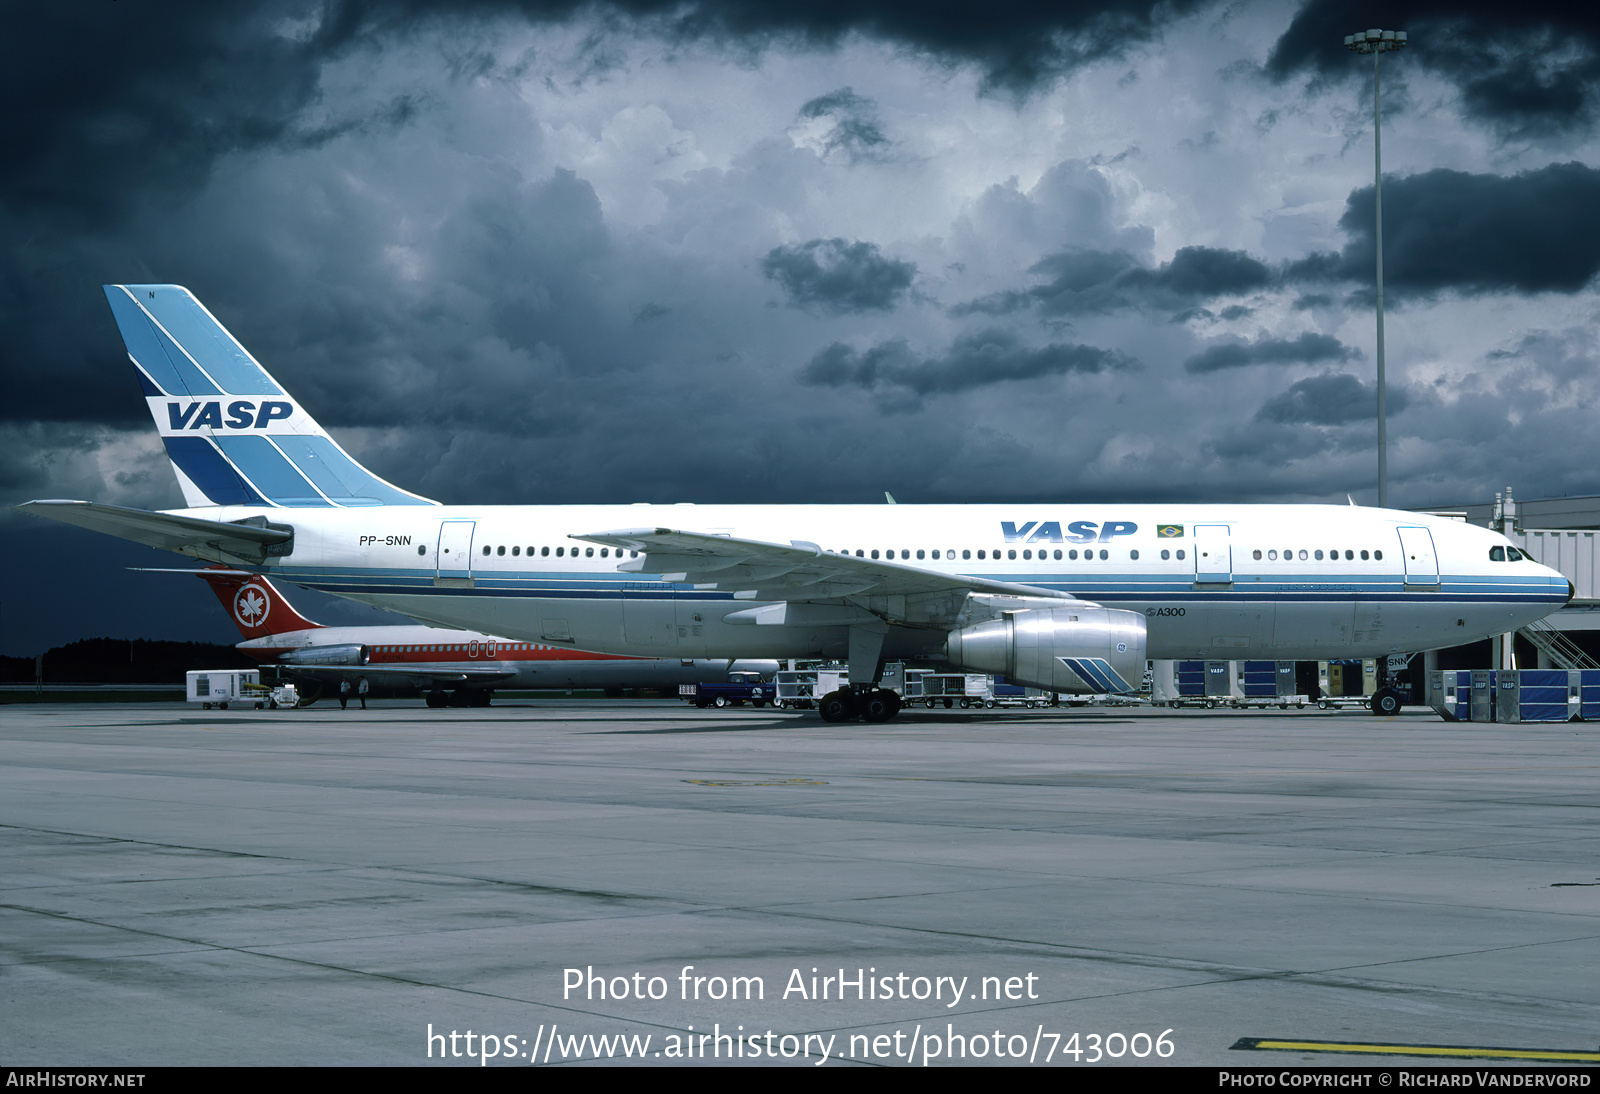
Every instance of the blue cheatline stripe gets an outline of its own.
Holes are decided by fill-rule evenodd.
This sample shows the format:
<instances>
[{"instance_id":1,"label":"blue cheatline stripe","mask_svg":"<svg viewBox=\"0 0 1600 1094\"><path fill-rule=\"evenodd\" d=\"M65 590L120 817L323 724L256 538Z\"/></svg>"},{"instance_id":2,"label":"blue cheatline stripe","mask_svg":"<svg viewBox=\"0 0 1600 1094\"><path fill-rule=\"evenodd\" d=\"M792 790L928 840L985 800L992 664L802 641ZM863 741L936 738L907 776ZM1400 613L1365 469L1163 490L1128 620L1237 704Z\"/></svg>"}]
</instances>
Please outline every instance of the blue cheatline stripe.
<instances>
[{"instance_id":1,"label":"blue cheatline stripe","mask_svg":"<svg viewBox=\"0 0 1600 1094\"><path fill-rule=\"evenodd\" d=\"M214 438L225 456L267 498L278 505L300 507L327 507L331 505L294 468L267 437L250 435L238 436L224 436Z\"/></svg>"},{"instance_id":2,"label":"blue cheatline stripe","mask_svg":"<svg viewBox=\"0 0 1600 1094\"><path fill-rule=\"evenodd\" d=\"M137 301L224 391L241 395L283 395L282 391L215 319L210 316L190 294L178 286L164 285L128 285L128 289ZM176 356L176 349L169 349L169 355Z\"/></svg>"},{"instance_id":3,"label":"blue cheatline stripe","mask_svg":"<svg viewBox=\"0 0 1600 1094\"><path fill-rule=\"evenodd\" d=\"M429 501L408 495L372 474L347 456L327 437L280 434L272 437L273 441L296 467L332 501L341 506L411 505L431 505Z\"/></svg>"},{"instance_id":4,"label":"blue cheatline stripe","mask_svg":"<svg viewBox=\"0 0 1600 1094\"><path fill-rule=\"evenodd\" d=\"M180 353L169 354L160 335L148 317L132 299L119 286L106 286L105 291L116 322L131 357L150 377L165 395L206 395L219 393L216 387L208 380Z\"/></svg>"},{"instance_id":5,"label":"blue cheatline stripe","mask_svg":"<svg viewBox=\"0 0 1600 1094\"><path fill-rule=\"evenodd\" d=\"M618 598L625 594L673 595L681 600L732 601L732 592L709 591L663 585L653 589L622 589L617 585L638 583L637 575L627 574L614 578L600 574L574 575L570 578L531 578L517 574L487 573L480 569L473 573L480 595L544 599L609 597ZM1465 594L1345 594L1264 596L1258 593L1249 596L1220 599L1221 593L1207 598L1213 602L1233 606L1242 604L1267 605L1283 602L1315 604L1356 601L1365 603L1442 605L1447 604L1483 605L1549 603L1552 596ZM287 569L270 571L296 583L340 582L340 591L380 591L403 587L391 583L406 580L432 582L434 570L355 572L309 572ZM1080 587L1083 597L1100 602L1115 602L1118 598ZM441 589L439 595L461 595L459 590ZM1138 601L1146 598L1130 596L1122 599ZM601 589L594 586L595 581L603 582ZM1558 600L1565 601L1564 588Z\"/></svg>"},{"instance_id":6,"label":"blue cheatline stripe","mask_svg":"<svg viewBox=\"0 0 1600 1094\"><path fill-rule=\"evenodd\" d=\"M215 505L271 505L245 482L208 439L199 437L166 437L164 443L170 459L202 492Z\"/></svg>"}]
</instances>

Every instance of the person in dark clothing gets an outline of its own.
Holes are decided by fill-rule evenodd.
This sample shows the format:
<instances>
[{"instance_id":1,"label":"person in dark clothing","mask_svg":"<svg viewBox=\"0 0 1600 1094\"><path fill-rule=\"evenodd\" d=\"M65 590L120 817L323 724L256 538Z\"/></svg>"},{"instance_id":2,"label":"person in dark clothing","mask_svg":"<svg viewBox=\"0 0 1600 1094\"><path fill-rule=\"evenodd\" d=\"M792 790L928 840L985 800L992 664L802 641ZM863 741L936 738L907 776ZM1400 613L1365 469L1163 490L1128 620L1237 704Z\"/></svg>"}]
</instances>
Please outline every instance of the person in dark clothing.
<instances>
[{"instance_id":1,"label":"person in dark clothing","mask_svg":"<svg viewBox=\"0 0 1600 1094\"><path fill-rule=\"evenodd\" d=\"M369 690L369 682L364 676L359 682L357 691L362 711L367 709L366 701Z\"/></svg>"}]
</instances>

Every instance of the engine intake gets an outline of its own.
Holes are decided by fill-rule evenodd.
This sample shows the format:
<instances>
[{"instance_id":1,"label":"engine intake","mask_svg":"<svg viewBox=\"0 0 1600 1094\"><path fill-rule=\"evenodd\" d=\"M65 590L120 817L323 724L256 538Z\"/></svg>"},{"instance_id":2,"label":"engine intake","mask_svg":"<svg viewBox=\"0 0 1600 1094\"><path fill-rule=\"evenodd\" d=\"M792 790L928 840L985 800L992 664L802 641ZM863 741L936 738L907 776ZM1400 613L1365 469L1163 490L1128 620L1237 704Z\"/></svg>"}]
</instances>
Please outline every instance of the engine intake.
<instances>
[{"instance_id":1,"label":"engine intake","mask_svg":"<svg viewBox=\"0 0 1600 1094\"><path fill-rule=\"evenodd\" d=\"M281 664L307 666L356 666L368 664L371 649L363 644L300 647L288 652L279 659Z\"/></svg>"},{"instance_id":2,"label":"engine intake","mask_svg":"<svg viewBox=\"0 0 1600 1094\"><path fill-rule=\"evenodd\" d=\"M1146 623L1139 613L1117 609L1070 607L1007 611L1002 617L949 633L946 650L951 663L976 671L1004 675L1009 682L1060 692L1089 693L1130 693L1140 688L1146 660Z\"/></svg>"}]
</instances>

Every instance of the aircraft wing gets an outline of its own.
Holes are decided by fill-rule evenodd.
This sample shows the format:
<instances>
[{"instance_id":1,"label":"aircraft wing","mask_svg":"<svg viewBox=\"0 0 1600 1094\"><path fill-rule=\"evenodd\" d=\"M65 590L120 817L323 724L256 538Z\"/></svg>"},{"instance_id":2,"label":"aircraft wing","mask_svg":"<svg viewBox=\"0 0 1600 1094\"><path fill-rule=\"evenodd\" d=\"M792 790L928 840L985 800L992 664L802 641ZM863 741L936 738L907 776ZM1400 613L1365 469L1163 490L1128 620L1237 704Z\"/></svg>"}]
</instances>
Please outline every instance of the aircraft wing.
<instances>
[{"instance_id":1,"label":"aircraft wing","mask_svg":"<svg viewBox=\"0 0 1600 1094\"><path fill-rule=\"evenodd\" d=\"M691 584L699 588L733 592L735 599L770 601L813 601L865 596L921 596L960 593L976 593L1075 600L1070 594L1040 587L945 573L896 562L874 560L823 551L817 544L801 541L782 544L661 528L621 530L574 536L570 538L642 552L639 558L626 560L618 568L623 571L663 575L666 580Z\"/></svg>"},{"instance_id":2,"label":"aircraft wing","mask_svg":"<svg viewBox=\"0 0 1600 1094\"><path fill-rule=\"evenodd\" d=\"M15 507L21 511L79 526L157 548L212 557L218 552L260 562L267 556L269 549L292 539L293 531L256 524L224 522L75 500L34 500Z\"/></svg>"}]
</instances>

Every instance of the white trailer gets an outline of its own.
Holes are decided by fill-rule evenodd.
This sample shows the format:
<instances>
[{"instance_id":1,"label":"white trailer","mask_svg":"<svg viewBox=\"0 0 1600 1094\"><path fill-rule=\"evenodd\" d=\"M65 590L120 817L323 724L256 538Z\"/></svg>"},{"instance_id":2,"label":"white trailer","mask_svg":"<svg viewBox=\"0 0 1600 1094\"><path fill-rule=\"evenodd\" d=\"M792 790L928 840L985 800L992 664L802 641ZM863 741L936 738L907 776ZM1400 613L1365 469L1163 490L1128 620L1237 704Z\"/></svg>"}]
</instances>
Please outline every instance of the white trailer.
<instances>
[{"instance_id":1,"label":"white trailer","mask_svg":"<svg viewBox=\"0 0 1600 1094\"><path fill-rule=\"evenodd\" d=\"M191 670L186 673L186 700L191 703L201 702L203 709L210 709L214 706L227 710L230 702L254 701L255 697L250 688L260 689L260 670Z\"/></svg>"}]
</instances>

